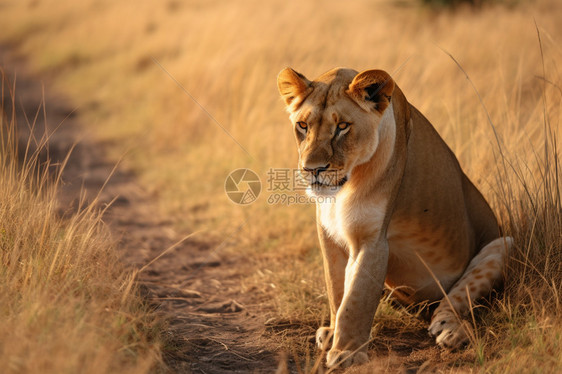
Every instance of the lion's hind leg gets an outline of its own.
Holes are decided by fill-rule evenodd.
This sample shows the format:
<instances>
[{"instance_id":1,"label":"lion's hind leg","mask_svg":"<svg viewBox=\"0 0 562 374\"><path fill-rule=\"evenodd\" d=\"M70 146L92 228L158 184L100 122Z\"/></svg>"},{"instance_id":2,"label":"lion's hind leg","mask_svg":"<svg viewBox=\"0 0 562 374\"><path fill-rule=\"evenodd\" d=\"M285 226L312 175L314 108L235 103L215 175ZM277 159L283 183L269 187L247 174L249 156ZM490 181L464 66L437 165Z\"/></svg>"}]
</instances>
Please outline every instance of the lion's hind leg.
<instances>
[{"instance_id":1,"label":"lion's hind leg","mask_svg":"<svg viewBox=\"0 0 562 374\"><path fill-rule=\"evenodd\" d=\"M436 342L441 346L452 348L457 348L468 342L468 335L461 318L466 317L470 310L470 306L475 300L488 295L496 284L501 280L503 268L508 254L513 242L512 237L501 237L489 243L472 259L463 275L455 284L448 293L446 298L443 298L434 313L429 328L429 333L436 338Z\"/></svg>"}]
</instances>

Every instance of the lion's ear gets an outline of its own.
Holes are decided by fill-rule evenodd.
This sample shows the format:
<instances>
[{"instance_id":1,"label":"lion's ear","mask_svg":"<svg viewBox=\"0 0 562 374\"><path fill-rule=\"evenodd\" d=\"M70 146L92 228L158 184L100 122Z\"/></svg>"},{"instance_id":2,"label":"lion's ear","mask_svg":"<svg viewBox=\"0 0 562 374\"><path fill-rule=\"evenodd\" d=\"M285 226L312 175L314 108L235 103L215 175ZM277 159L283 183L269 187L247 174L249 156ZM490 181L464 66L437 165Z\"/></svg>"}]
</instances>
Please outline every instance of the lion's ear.
<instances>
[{"instance_id":1,"label":"lion's ear","mask_svg":"<svg viewBox=\"0 0 562 374\"><path fill-rule=\"evenodd\" d=\"M280 94L288 107L299 104L301 102L309 95L312 90L311 83L306 77L290 68L286 68L280 72L277 79L278 87Z\"/></svg>"},{"instance_id":2,"label":"lion's ear","mask_svg":"<svg viewBox=\"0 0 562 374\"><path fill-rule=\"evenodd\" d=\"M357 75L350 84L346 93L360 105L364 109L368 111L372 110L373 108L381 113L387 108L390 103L391 97L394 90L395 84L392 78L387 72L380 70L367 70Z\"/></svg>"}]
</instances>

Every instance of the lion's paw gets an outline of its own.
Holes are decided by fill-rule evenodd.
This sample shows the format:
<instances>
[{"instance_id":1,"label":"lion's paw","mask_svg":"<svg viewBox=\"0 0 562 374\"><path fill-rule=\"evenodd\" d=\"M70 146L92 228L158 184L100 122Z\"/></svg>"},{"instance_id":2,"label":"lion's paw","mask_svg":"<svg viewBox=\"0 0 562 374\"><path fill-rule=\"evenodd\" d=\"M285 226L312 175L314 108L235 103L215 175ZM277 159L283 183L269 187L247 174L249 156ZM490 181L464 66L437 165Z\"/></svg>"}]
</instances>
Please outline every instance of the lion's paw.
<instances>
[{"instance_id":1,"label":"lion's paw","mask_svg":"<svg viewBox=\"0 0 562 374\"><path fill-rule=\"evenodd\" d=\"M360 365L368 362L369 360L367 353L362 351L354 351L346 350L342 351L337 349L332 348L327 355L327 366L330 368L338 367L345 368L349 367L353 365Z\"/></svg>"},{"instance_id":2,"label":"lion's paw","mask_svg":"<svg viewBox=\"0 0 562 374\"><path fill-rule=\"evenodd\" d=\"M466 330L469 326L463 326L463 324L452 311L443 311L435 315L428 329L430 335L436 338L436 342L439 346L453 349L457 349L469 342Z\"/></svg>"},{"instance_id":3,"label":"lion's paw","mask_svg":"<svg viewBox=\"0 0 562 374\"><path fill-rule=\"evenodd\" d=\"M326 351L331 348L333 333L334 329L329 327L321 327L317 330L316 335L316 343L317 347L321 350Z\"/></svg>"}]
</instances>

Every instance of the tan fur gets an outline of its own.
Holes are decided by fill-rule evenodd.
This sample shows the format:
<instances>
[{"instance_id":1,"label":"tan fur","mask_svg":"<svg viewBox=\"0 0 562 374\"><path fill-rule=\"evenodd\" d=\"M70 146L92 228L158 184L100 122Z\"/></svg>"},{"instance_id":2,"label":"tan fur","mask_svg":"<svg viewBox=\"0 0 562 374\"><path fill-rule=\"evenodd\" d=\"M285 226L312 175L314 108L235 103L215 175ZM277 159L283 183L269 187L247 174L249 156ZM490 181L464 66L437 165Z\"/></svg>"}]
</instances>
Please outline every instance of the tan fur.
<instances>
[{"instance_id":1,"label":"tan fur","mask_svg":"<svg viewBox=\"0 0 562 374\"><path fill-rule=\"evenodd\" d=\"M378 70L371 70L361 73L348 69L335 69L311 81L288 67L279 74L278 87L292 119L299 152L299 167L311 185L309 193L317 198L317 227L323 255L326 283L331 312L330 326L318 329L317 342L320 348L328 349L333 334L331 348L327 356L328 366L347 365L365 362L367 345L374 316L384 284L390 287L398 300L406 304L428 301L441 301L433 316L429 331L440 345L455 348L467 341L467 334L458 316L466 316L469 310L468 292L470 303L487 294L500 279L507 251L511 245L511 238L501 238L496 218L483 197L462 171L454 155L425 117L409 103L388 73ZM433 277L437 278L449 295L445 299ZM335 202L321 202L322 198L329 195L335 196Z\"/></svg>"}]
</instances>

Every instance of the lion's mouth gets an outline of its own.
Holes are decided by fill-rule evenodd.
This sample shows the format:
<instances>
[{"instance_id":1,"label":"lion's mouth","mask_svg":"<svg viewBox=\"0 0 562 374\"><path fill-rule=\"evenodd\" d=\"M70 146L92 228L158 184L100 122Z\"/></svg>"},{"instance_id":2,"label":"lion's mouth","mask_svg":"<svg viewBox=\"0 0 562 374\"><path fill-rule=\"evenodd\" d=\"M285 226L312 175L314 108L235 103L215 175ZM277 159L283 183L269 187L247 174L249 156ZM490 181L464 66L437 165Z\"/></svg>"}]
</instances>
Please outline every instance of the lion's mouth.
<instances>
[{"instance_id":1,"label":"lion's mouth","mask_svg":"<svg viewBox=\"0 0 562 374\"><path fill-rule=\"evenodd\" d=\"M342 187L348 180L347 176L345 176L339 180L334 184L329 184L323 183L317 180L311 183L311 187L321 188L322 187Z\"/></svg>"}]
</instances>

